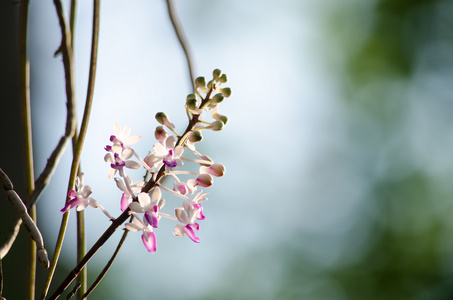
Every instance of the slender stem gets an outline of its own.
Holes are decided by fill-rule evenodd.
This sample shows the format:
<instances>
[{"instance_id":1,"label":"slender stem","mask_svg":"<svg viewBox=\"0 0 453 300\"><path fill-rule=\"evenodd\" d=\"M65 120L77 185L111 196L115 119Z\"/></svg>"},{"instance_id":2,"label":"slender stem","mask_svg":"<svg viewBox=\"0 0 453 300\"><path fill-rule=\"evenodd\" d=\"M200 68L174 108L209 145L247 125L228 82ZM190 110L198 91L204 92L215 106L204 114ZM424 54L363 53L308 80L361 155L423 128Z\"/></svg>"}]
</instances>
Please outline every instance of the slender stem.
<instances>
[{"instance_id":1,"label":"slender stem","mask_svg":"<svg viewBox=\"0 0 453 300\"><path fill-rule=\"evenodd\" d=\"M54 3L58 18L62 37L60 48L63 58L63 63L65 72L67 104L68 116L67 120L71 119L71 122L67 122L65 132L65 136L73 136L76 128L76 118L74 117L76 113L75 104L75 92L73 57L71 42L71 33L67 27L62 4L60 0L54 0ZM62 218L60 229L56 244L51 266L48 275L42 295L42 299L45 299L58 261L68 221L69 214L65 213ZM72 188L74 186L76 169L75 171L73 167L68 185Z\"/></svg>"},{"instance_id":2,"label":"slender stem","mask_svg":"<svg viewBox=\"0 0 453 300\"><path fill-rule=\"evenodd\" d=\"M29 239L29 252L28 273L28 287L27 294L28 292L27 299L31 300L35 299L35 293L36 271L36 254L37 248L35 242L31 239ZM37 217L36 212L36 208L34 205L31 210L30 209L29 214L32 220L36 223L36 219Z\"/></svg>"},{"instance_id":3,"label":"slender stem","mask_svg":"<svg viewBox=\"0 0 453 300\"><path fill-rule=\"evenodd\" d=\"M84 211L78 211L76 217L77 215L77 261L81 260L85 254L86 250L85 229L85 218ZM77 0L71 0L70 8L70 12L69 29L71 33L71 42L72 52L74 53L75 22L76 14ZM76 290L72 293L78 292L79 298L81 297L86 290L87 284L87 269L85 268L81 273L79 277L79 283ZM76 127L72 140L73 156L75 152L78 139L78 132ZM83 172L82 171L81 167L79 163L79 172Z\"/></svg>"},{"instance_id":4,"label":"slender stem","mask_svg":"<svg viewBox=\"0 0 453 300\"><path fill-rule=\"evenodd\" d=\"M71 0L70 9L70 14L69 29L71 33L71 45L74 45L74 39L75 25L76 9L77 5L77 1L75 0ZM74 52L74 47L72 47L72 51Z\"/></svg>"},{"instance_id":5,"label":"slender stem","mask_svg":"<svg viewBox=\"0 0 453 300\"><path fill-rule=\"evenodd\" d=\"M97 61L98 44L99 34L100 0L94 0L93 3L92 36L91 47L91 54L90 61L89 76L85 109L81 129L81 133L77 142L75 151L79 151L79 156L82 151L82 147L86 133L89 119L94 92L95 81ZM77 261L81 261L86 251L85 233L84 224L84 211L77 213L78 218L77 222L78 234L78 256ZM87 270L85 267L80 274L79 281L81 285L78 291L78 298L82 297L87 288Z\"/></svg>"},{"instance_id":6,"label":"slender stem","mask_svg":"<svg viewBox=\"0 0 453 300\"><path fill-rule=\"evenodd\" d=\"M169 16L176 34L178 38L180 44L183 49L186 59L188 71L190 78L191 84L192 85L194 92L196 88L195 83L195 78L193 69L192 56L190 52L188 44L186 39L181 24L180 26L179 20L174 9L172 0L167 0L166 2Z\"/></svg>"},{"instance_id":7,"label":"slender stem","mask_svg":"<svg viewBox=\"0 0 453 300\"><path fill-rule=\"evenodd\" d=\"M77 214L77 262L81 261L86 252L86 248L85 227L85 218L84 211L78 211ZM85 268L83 269L79 277L80 288L78 290L78 299L86 292L87 284L87 269Z\"/></svg>"},{"instance_id":8,"label":"slender stem","mask_svg":"<svg viewBox=\"0 0 453 300\"><path fill-rule=\"evenodd\" d=\"M103 279L113 263L121 248L124 243L129 232L129 230L125 229L121 239L119 242L117 247L111 258L108 262L107 264L97 278L93 283L88 290L81 298L82 299L86 299L98 285L102 279ZM132 215L129 221L130 222L132 222L134 218Z\"/></svg>"},{"instance_id":9,"label":"slender stem","mask_svg":"<svg viewBox=\"0 0 453 300\"><path fill-rule=\"evenodd\" d=\"M66 296L66 299L71 299L77 292L80 288L81 287L81 283L79 281L74 287L72 291Z\"/></svg>"},{"instance_id":10,"label":"slender stem","mask_svg":"<svg viewBox=\"0 0 453 300\"><path fill-rule=\"evenodd\" d=\"M34 175L33 156L32 143L31 120L30 97L30 93L29 88L30 84L29 75L29 64L27 56L27 33L28 11L28 0L22 0L20 4L20 26L19 38L20 44L19 48L20 54L20 86L22 121L23 143L24 152L25 172L26 179L25 181L27 197L31 194L34 189ZM27 299L33 300L35 296L36 264L36 245L31 238L29 241L29 258L27 284ZM30 211L30 215L33 221L36 221L36 212L34 206Z\"/></svg>"},{"instance_id":11,"label":"slender stem","mask_svg":"<svg viewBox=\"0 0 453 300\"><path fill-rule=\"evenodd\" d=\"M57 240L56 245L54 250L54 254L52 258L52 262L50 268L41 297L42 300L46 298L56 267L59 259L59 255L60 255L64 237L69 217L69 213L68 212L63 215Z\"/></svg>"}]
</instances>

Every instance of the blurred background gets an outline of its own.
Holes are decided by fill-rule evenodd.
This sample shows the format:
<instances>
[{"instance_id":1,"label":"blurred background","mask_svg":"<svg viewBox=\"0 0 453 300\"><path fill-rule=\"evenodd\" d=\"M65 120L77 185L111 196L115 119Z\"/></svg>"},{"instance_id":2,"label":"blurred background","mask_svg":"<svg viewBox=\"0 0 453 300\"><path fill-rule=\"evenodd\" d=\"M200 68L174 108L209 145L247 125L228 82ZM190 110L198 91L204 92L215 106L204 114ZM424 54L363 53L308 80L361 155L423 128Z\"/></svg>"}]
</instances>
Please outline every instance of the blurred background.
<instances>
[{"instance_id":1,"label":"blurred background","mask_svg":"<svg viewBox=\"0 0 453 300\"><path fill-rule=\"evenodd\" d=\"M201 225L199 244L172 235L173 222L164 222L157 232L158 252L151 254L143 247L139 233L131 233L108 275L90 298L103 299L453 299L453 133L453 0L382 0L188 1L176 0L175 7L192 50L196 75L210 77L213 69L219 68L228 75L233 94L221 104L221 113L228 116L229 122L223 131L206 133L200 151L226 166L226 176L216 179L204 207L207 218ZM181 132L186 126L184 101L191 88L183 53L170 23L164 1L110 1L101 2L99 58L92 114L82 160L85 182L94 188L93 197L113 215L119 215L120 192L113 181L107 178L108 166L102 159L115 121L132 127L132 133L143 137L136 150L144 157L154 144L155 112L164 111ZM39 174L64 130L65 112L64 74L60 57L53 57L61 38L53 3L31 1L29 15L29 54L31 65L31 93L35 171ZM38 204L38 220L50 253L55 243L65 198L71 155L68 147L53 178ZM79 125L85 102L90 51L92 4L81 0L78 5L75 35L76 87ZM4 144L0 161L20 190L21 185L16 162L9 157L14 154L11 130L14 114L4 109L1 130ZM18 300L22 284L20 272L23 264L7 256L4 261L5 297ZM58 275L64 275L75 266L75 213L71 215ZM86 209L89 248L110 224L99 210ZM89 283L94 279L108 260L121 235L118 231L89 265ZM2 67L2 95L15 87L6 85L8 67ZM11 215L10 203L1 200L1 213ZM6 216L1 223L2 240L8 227ZM22 248L18 242L11 251L17 254ZM128 172L137 180L144 174ZM17 12L11 1L8 11ZM4 96L2 106L12 101Z\"/></svg>"}]
</instances>

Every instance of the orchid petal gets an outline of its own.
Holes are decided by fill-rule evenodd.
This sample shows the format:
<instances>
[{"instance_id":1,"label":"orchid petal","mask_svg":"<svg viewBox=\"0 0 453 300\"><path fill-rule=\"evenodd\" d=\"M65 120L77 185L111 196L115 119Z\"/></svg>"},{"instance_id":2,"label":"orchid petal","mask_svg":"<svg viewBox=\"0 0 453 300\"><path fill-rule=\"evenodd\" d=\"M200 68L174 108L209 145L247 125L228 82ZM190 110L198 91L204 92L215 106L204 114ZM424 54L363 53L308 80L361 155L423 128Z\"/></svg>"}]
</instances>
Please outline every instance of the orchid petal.
<instances>
[{"instance_id":1,"label":"orchid petal","mask_svg":"<svg viewBox=\"0 0 453 300\"><path fill-rule=\"evenodd\" d=\"M157 251L157 245L156 238L154 232L144 232L142 236L142 240L146 248L149 252L153 253Z\"/></svg>"},{"instance_id":2,"label":"orchid petal","mask_svg":"<svg viewBox=\"0 0 453 300\"><path fill-rule=\"evenodd\" d=\"M122 180L118 178L114 178L116 184L119 189L123 191L126 191L127 189L123 181L124 180Z\"/></svg>"},{"instance_id":3,"label":"orchid petal","mask_svg":"<svg viewBox=\"0 0 453 300\"><path fill-rule=\"evenodd\" d=\"M134 154L134 150L130 149L125 149L122 153L121 155L124 161L125 160L130 159Z\"/></svg>"},{"instance_id":4,"label":"orchid petal","mask_svg":"<svg viewBox=\"0 0 453 300\"><path fill-rule=\"evenodd\" d=\"M131 145L135 144L140 141L141 137L142 136L135 135L137 136L132 136L125 139L124 142L127 145Z\"/></svg>"},{"instance_id":5,"label":"orchid petal","mask_svg":"<svg viewBox=\"0 0 453 300\"><path fill-rule=\"evenodd\" d=\"M188 224L189 222L189 221L185 213L183 208L180 207L175 209L175 214L177 218L181 223Z\"/></svg>"},{"instance_id":6,"label":"orchid petal","mask_svg":"<svg viewBox=\"0 0 453 300\"><path fill-rule=\"evenodd\" d=\"M183 147L178 145L178 147L177 145L174 149L174 153L175 157L181 157L184 151L184 148Z\"/></svg>"},{"instance_id":7,"label":"orchid petal","mask_svg":"<svg viewBox=\"0 0 453 300\"><path fill-rule=\"evenodd\" d=\"M139 193L138 196L138 200L142 206L148 206L151 202L151 200L148 194L146 193Z\"/></svg>"},{"instance_id":8,"label":"orchid petal","mask_svg":"<svg viewBox=\"0 0 453 300\"><path fill-rule=\"evenodd\" d=\"M120 203L121 211L123 211L124 212L129 206L132 202L132 198L129 194L125 192L124 194L123 192Z\"/></svg>"},{"instance_id":9,"label":"orchid petal","mask_svg":"<svg viewBox=\"0 0 453 300\"><path fill-rule=\"evenodd\" d=\"M142 166L140 164L134 161L125 161L125 167L127 168L134 169L138 169Z\"/></svg>"},{"instance_id":10,"label":"orchid petal","mask_svg":"<svg viewBox=\"0 0 453 300\"><path fill-rule=\"evenodd\" d=\"M141 213L145 211L143 207L140 203L136 202L131 202L129 205L129 207L132 211L137 213Z\"/></svg>"},{"instance_id":11,"label":"orchid petal","mask_svg":"<svg viewBox=\"0 0 453 300\"><path fill-rule=\"evenodd\" d=\"M198 224L196 222L196 225L188 224L184 227L184 231L187 236L193 241L197 243L201 242L200 241L200 239L195 233L194 228L194 226L197 231L199 228Z\"/></svg>"},{"instance_id":12,"label":"orchid petal","mask_svg":"<svg viewBox=\"0 0 453 300\"><path fill-rule=\"evenodd\" d=\"M161 198L162 193L159 187L155 187L153 190L152 194L151 195L151 202L153 203L157 203Z\"/></svg>"},{"instance_id":13,"label":"orchid petal","mask_svg":"<svg viewBox=\"0 0 453 300\"><path fill-rule=\"evenodd\" d=\"M168 149L172 149L174 148L176 144L176 140L174 136L172 134L171 136L167 138L166 143L166 148Z\"/></svg>"}]
</instances>

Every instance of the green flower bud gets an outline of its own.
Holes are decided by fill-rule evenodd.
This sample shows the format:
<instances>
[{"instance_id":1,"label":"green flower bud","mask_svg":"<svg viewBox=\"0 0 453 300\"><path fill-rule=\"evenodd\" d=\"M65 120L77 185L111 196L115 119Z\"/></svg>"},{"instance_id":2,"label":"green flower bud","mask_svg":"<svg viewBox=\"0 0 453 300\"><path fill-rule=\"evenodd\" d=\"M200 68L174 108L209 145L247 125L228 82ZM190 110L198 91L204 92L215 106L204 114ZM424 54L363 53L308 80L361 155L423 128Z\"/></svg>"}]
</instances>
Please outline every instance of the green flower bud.
<instances>
[{"instance_id":1,"label":"green flower bud","mask_svg":"<svg viewBox=\"0 0 453 300\"><path fill-rule=\"evenodd\" d=\"M195 99L188 99L186 102L186 106L189 110L193 110L198 108L197 100Z\"/></svg>"},{"instance_id":2,"label":"green flower bud","mask_svg":"<svg viewBox=\"0 0 453 300\"><path fill-rule=\"evenodd\" d=\"M214 122L210 124L210 125L205 128L210 129L214 131L219 131L223 129L224 125L225 124L221 121L214 121Z\"/></svg>"},{"instance_id":3,"label":"green flower bud","mask_svg":"<svg viewBox=\"0 0 453 300\"><path fill-rule=\"evenodd\" d=\"M159 113L156 113L155 117L158 122L163 125L164 125L164 119L168 119L167 115L166 114L162 112L157 112Z\"/></svg>"},{"instance_id":4,"label":"green flower bud","mask_svg":"<svg viewBox=\"0 0 453 300\"><path fill-rule=\"evenodd\" d=\"M192 99L196 99L196 95L194 94L189 94L188 96L187 94L186 100Z\"/></svg>"},{"instance_id":5,"label":"green flower bud","mask_svg":"<svg viewBox=\"0 0 453 300\"><path fill-rule=\"evenodd\" d=\"M229 119L225 116L218 113L218 109L216 109L211 112L211 117L218 121L222 121L224 124L225 125L227 124L228 120Z\"/></svg>"},{"instance_id":6,"label":"green flower bud","mask_svg":"<svg viewBox=\"0 0 453 300\"><path fill-rule=\"evenodd\" d=\"M219 78L219 81L222 83L226 83L227 81L227 75L226 74L222 74Z\"/></svg>"},{"instance_id":7,"label":"green flower bud","mask_svg":"<svg viewBox=\"0 0 453 300\"><path fill-rule=\"evenodd\" d=\"M231 94L231 89L227 87L228 88L224 88L219 91L221 92L223 96L228 98Z\"/></svg>"},{"instance_id":8,"label":"green flower bud","mask_svg":"<svg viewBox=\"0 0 453 300\"><path fill-rule=\"evenodd\" d=\"M168 135L167 132L163 126L157 126L155 132L155 138L161 142L166 139Z\"/></svg>"},{"instance_id":9,"label":"green flower bud","mask_svg":"<svg viewBox=\"0 0 453 300\"><path fill-rule=\"evenodd\" d=\"M212 89L213 87L213 80L212 80L208 82L207 87L208 89Z\"/></svg>"},{"instance_id":10,"label":"green flower bud","mask_svg":"<svg viewBox=\"0 0 453 300\"><path fill-rule=\"evenodd\" d=\"M206 81L204 77L199 77L197 78L196 78L195 82L196 86L200 88L205 87L206 83Z\"/></svg>"},{"instance_id":11,"label":"green flower bud","mask_svg":"<svg viewBox=\"0 0 453 300\"><path fill-rule=\"evenodd\" d=\"M223 122L225 126L227 124L228 120L228 118L226 116L222 115L220 115L218 120Z\"/></svg>"},{"instance_id":12,"label":"green flower bud","mask_svg":"<svg viewBox=\"0 0 453 300\"><path fill-rule=\"evenodd\" d=\"M196 131L192 131L189 135L188 138L190 142L194 143L199 142L203 139L203 137L200 131L198 130L194 130Z\"/></svg>"},{"instance_id":13,"label":"green flower bud","mask_svg":"<svg viewBox=\"0 0 453 300\"><path fill-rule=\"evenodd\" d=\"M223 101L224 100L224 96L220 93L217 94L213 96L215 97L212 97L211 101L213 102L211 103L217 104Z\"/></svg>"},{"instance_id":14,"label":"green flower bud","mask_svg":"<svg viewBox=\"0 0 453 300\"><path fill-rule=\"evenodd\" d=\"M213 72L213 77L215 81L219 81L219 79L222 73L220 69L215 69Z\"/></svg>"},{"instance_id":15,"label":"green flower bud","mask_svg":"<svg viewBox=\"0 0 453 300\"><path fill-rule=\"evenodd\" d=\"M159 123L168 127L175 128L175 125L172 123L170 121L166 114L162 112L158 112L155 116L156 119Z\"/></svg>"}]
</instances>

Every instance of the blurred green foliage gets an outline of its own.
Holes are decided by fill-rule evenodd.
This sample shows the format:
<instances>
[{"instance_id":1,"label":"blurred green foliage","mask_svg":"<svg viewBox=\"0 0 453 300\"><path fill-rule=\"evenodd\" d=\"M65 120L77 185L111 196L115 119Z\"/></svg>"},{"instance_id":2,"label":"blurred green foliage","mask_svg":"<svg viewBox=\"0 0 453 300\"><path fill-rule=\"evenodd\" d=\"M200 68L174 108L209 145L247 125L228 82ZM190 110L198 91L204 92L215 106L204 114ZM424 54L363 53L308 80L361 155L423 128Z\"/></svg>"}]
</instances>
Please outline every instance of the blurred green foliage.
<instances>
[{"instance_id":1,"label":"blurred green foliage","mask_svg":"<svg viewBox=\"0 0 453 300\"><path fill-rule=\"evenodd\" d=\"M302 231L285 244L270 250L246 256L230 269L227 278L233 278L231 283L225 283L206 298L227 299L447 299L453 299L453 244L450 240L453 233L452 215L453 209L453 192L451 185L453 171L439 172L426 161L419 161L413 140L417 133L410 125L418 119L414 114L415 108L434 106L452 115L452 99L441 101L441 93L452 95L451 83L440 81L429 75L441 71L453 78L453 36L452 32L453 2L436 0L382 0L378 1L350 1L337 3L329 20L331 41L330 48L341 61L338 76L344 92L344 124L347 132L343 147L344 151L353 153L353 160L330 166L324 172L331 172L335 169L344 168L345 173L353 173L365 179L364 192L351 218L354 224L347 232L334 260L322 262L324 242L328 235L313 236L313 233ZM437 88L428 98L420 101L412 98L410 91L416 90L420 77L432 80ZM453 121L443 121L425 114L438 137L450 136ZM253 283L253 271L262 278L266 269L274 274L275 293L262 293L265 282ZM440 152L448 159L451 155L452 145L439 139ZM308 244L320 251L317 256L306 250ZM282 261L280 268L272 267L270 261ZM432 143L426 139L419 144ZM432 154L433 161L439 158ZM335 155L333 151L325 156Z\"/></svg>"}]
</instances>

